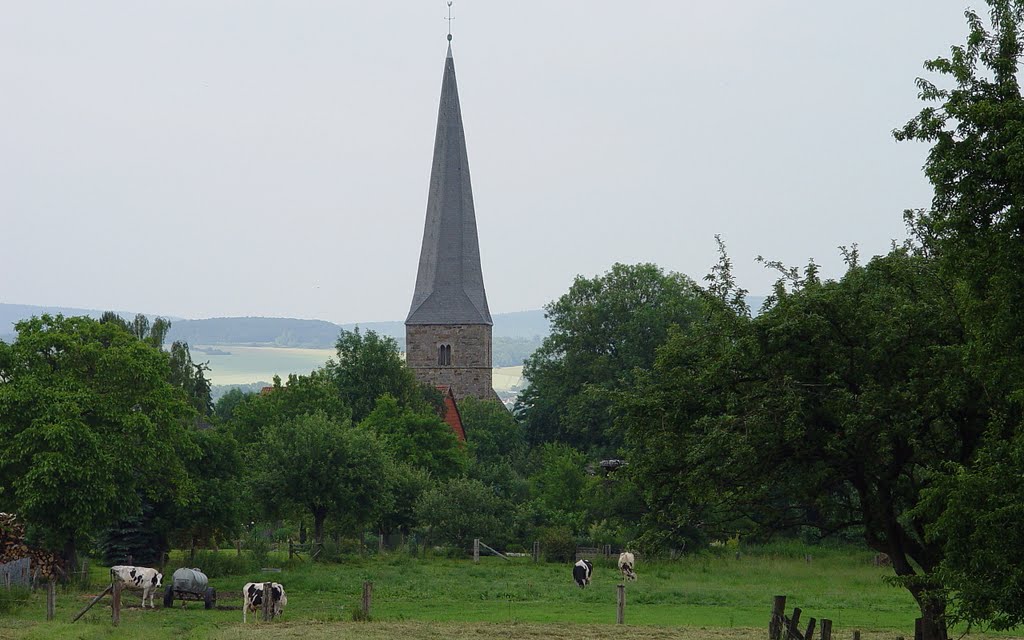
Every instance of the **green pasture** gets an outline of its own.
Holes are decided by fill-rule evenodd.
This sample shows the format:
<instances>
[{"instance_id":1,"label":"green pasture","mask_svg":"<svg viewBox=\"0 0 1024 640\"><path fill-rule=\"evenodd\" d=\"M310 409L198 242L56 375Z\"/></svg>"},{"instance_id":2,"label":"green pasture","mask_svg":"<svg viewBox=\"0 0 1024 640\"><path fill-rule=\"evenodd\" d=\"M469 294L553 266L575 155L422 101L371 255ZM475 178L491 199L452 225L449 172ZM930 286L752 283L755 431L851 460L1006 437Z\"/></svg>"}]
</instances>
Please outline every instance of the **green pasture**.
<instances>
[{"instance_id":1,"label":"green pasture","mask_svg":"<svg viewBox=\"0 0 1024 640\"><path fill-rule=\"evenodd\" d=\"M171 609L143 610L138 607L140 595L127 594L120 629L111 629L109 606L96 606L74 626L66 622L88 602L89 593L98 593L106 577L102 567L93 569L94 587L87 592L67 591L58 596L56 622L45 622L45 593L38 592L0 614L0 638L237 638L254 636L258 625L250 618L248 627L241 626L241 588L247 581L276 581L284 583L289 600L283 618L259 626L260 637L445 638L481 637L648 638L688 637L765 638L773 594L783 594L808 617L833 619L833 638L847 640L856 628L865 639L911 637L916 608L908 593L883 582L890 569L873 567L869 551L812 549L810 562L792 550L710 554L684 557L678 560L638 561L639 581L627 584L626 629L614 625L618 573L611 561L596 561L593 584L583 591L574 585L568 564L533 563L529 558L484 557L478 565L468 559L416 558L400 552L351 559L339 564L313 564L272 555L269 564L283 568L280 573L252 571L239 575L212 577L222 609L206 611L199 602ZM352 611L358 607L363 581L374 582L372 622L352 622ZM189 563L176 554L166 573Z\"/></svg>"}]
</instances>

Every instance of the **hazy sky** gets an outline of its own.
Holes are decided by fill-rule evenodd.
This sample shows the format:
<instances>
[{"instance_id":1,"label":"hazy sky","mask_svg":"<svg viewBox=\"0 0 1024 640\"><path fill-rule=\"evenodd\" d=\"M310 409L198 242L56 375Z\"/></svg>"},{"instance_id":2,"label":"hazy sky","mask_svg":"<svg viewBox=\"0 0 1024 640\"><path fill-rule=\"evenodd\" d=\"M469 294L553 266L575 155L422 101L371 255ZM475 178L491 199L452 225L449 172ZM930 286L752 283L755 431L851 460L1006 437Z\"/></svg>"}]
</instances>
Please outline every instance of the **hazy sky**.
<instances>
[{"instance_id":1,"label":"hazy sky","mask_svg":"<svg viewBox=\"0 0 1024 640\"><path fill-rule=\"evenodd\" d=\"M404 319L411 301L422 232L446 36L445 1L155 0L1 0L0 10L0 302L125 309L192 317L266 315L325 319L338 322ZM893 238L903 238L902 209L929 205L931 190L920 172L927 147L893 141L890 132L920 110L914 79L923 73L922 62L963 41L965 0L735 0L728 2L673 0L512 2L455 0L454 48L475 196L484 276L492 313L537 308L565 292L575 276L603 273L615 262L650 261L700 280L715 261L714 233L723 234L741 284L756 294L767 292L775 276L753 260L759 255L799 265L814 257L831 277L841 273L837 245L859 243L865 256L885 252Z\"/></svg>"}]
</instances>

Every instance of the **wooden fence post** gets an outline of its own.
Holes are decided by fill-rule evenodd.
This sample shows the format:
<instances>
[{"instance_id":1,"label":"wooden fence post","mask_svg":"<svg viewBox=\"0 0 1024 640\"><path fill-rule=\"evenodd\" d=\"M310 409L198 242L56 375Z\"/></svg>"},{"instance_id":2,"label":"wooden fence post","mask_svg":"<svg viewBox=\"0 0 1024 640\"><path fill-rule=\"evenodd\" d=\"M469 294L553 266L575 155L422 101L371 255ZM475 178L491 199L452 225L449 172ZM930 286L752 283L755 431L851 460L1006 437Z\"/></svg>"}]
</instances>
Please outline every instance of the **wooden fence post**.
<instances>
[{"instance_id":1,"label":"wooden fence post","mask_svg":"<svg viewBox=\"0 0 1024 640\"><path fill-rule=\"evenodd\" d=\"M861 640L861 633L858 629L853 632L853 640Z\"/></svg>"},{"instance_id":2,"label":"wooden fence post","mask_svg":"<svg viewBox=\"0 0 1024 640\"><path fill-rule=\"evenodd\" d=\"M793 639L797 637L795 633L798 633L798 626L802 611L799 607L793 609L792 617L786 630L786 639Z\"/></svg>"},{"instance_id":3,"label":"wooden fence post","mask_svg":"<svg viewBox=\"0 0 1024 640\"><path fill-rule=\"evenodd\" d=\"M772 613L769 625L769 640L781 640L781 636L786 599L784 595L780 596L774 596Z\"/></svg>"},{"instance_id":4,"label":"wooden fence post","mask_svg":"<svg viewBox=\"0 0 1024 640\"><path fill-rule=\"evenodd\" d=\"M540 551L540 545L539 541L534 541L533 546L533 562L536 563L539 561Z\"/></svg>"},{"instance_id":5,"label":"wooden fence post","mask_svg":"<svg viewBox=\"0 0 1024 640\"><path fill-rule=\"evenodd\" d=\"M120 581L115 581L113 585L112 594L112 623L115 627L119 625L120 621L122 585Z\"/></svg>"},{"instance_id":6,"label":"wooden fence post","mask_svg":"<svg viewBox=\"0 0 1024 640\"><path fill-rule=\"evenodd\" d=\"M385 546L384 534L380 533L378 537L378 553L383 554Z\"/></svg>"},{"instance_id":7,"label":"wooden fence post","mask_svg":"<svg viewBox=\"0 0 1024 640\"><path fill-rule=\"evenodd\" d=\"M55 583L52 577L51 577L47 585L46 619L51 622L55 617L55 600L56 598Z\"/></svg>"},{"instance_id":8,"label":"wooden fence post","mask_svg":"<svg viewBox=\"0 0 1024 640\"><path fill-rule=\"evenodd\" d=\"M291 538L289 538L288 541L288 558L290 561L293 557L293 544Z\"/></svg>"},{"instance_id":9,"label":"wooden fence post","mask_svg":"<svg viewBox=\"0 0 1024 640\"><path fill-rule=\"evenodd\" d=\"M915 618L915 640L923 640L923 631L924 629L923 618Z\"/></svg>"},{"instance_id":10,"label":"wooden fence post","mask_svg":"<svg viewBox=\"0 0 1024 640\"><path fill-rule=\"evenodd\" d=\"M242 543L241 539L237 539L235 542L237 556L241 556L241 549Z\"/></svg>"},{"instance_id":11,"label":"wooden fence post","mask_svg":"<svg viewBox=\"0 0 1024 640\"><path fill-rule=\"evenodd\" d=\"M807 628L804 634L804 640L813 640L814 633L816 624L816 618L811 617L808 622Z\"/></svg>"},{"instance_id":12,"label":"wooden fence post","mask_svg":"<svg viewBox=\"0 0 1024 640\"><path fill-rule=\"evenodd\" d=\"M129 566L133 566L133 555L129 553L127 563Z\"/></svg>"},{"instance_id":13,"label":"wooden fence post","mask_svg":"<svg viewBox=\"0 0 1024 640\"><path fill-rule=\"evenodd\" d=\"M263 582L262 601L262 620L265 622L272 620L273 614L272 600L273 596L272 591L272 582Z\"/></svg>"},{"instance_id":14,"label":"wooden fence post","mask_svg":"<svg viewBox=\"0 0 1024 640\"><path fill-rule=\"evenodd\" d=\"M821 640L831 640L832 621L828 619L821 619Z\"/></svg>"},{"instance_id":15,"label":"wooden fence post","mask_svg":"<svg viewBox=\"0 0 1024 640\"><path fill-rule=\"evenodd\" d=\"M478 563L480 559L480 539L474 539L473 552L473 562Z\"/></svg>"},{"instance_id":16,"label":"wooden fence post","mask_svg":"<svg viewBox=\"0 0 1024 640\"><path fill-rule=\"evenodd\" d=\"M373 582L368 581L363 581L363 588L361 606L362 612L365 620L370 620L371 615Z\"/></svg>"},{"instance_id":17,"label":"wooden fence post","mask_svg":"<svg viewBox=\"0 0 1024 640\"><path fill-rule=\"evenodd\" d=\"M616 624L624 624L625 596L625 588L624 584L619 584L617 587L617 601L616 620Z\"/></svg>"}]
</instances>

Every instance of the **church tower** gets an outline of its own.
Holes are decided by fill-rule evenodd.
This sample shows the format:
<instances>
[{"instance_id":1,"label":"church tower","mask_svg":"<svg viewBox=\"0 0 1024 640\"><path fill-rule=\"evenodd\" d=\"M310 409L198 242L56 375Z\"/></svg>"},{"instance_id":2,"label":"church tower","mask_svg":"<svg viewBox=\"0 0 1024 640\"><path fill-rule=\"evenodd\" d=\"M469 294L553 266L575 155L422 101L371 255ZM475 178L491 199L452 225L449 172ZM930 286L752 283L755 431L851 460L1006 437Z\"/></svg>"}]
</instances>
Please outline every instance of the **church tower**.
<instances>
[{"instance_id":1,"label":"church tower","mask_svg":"<svg viewBox=\"0 0 1024 640\"><path fill-rule=\"evenodd\" d=\"M423 238L414 295L406 323L406 361L419 380L433 385L450 387L456 400L468 397L496 399L492 384L492 323L484 288L466 144L451 47L449 43L443 76Z\"/></svg>"}]
</instances>

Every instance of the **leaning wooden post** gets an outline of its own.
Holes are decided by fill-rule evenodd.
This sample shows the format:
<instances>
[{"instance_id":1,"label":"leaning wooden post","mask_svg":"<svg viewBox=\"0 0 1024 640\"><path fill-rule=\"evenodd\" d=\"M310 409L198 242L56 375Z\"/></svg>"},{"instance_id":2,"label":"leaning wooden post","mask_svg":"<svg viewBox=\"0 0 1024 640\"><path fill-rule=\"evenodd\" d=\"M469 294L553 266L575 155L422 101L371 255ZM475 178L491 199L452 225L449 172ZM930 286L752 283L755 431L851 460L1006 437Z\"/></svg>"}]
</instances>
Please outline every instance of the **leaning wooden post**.
<instances>
[{"instance_id":1,"label":"leaning wooden post","mask_svg":"<svg viewBox=\"0 0 1024 640\"><path fill-rule=\"evenodd\" d=\"M369 581L363 581L363 588L361 606L364 620L370 620L371 616L373 583Z\"/></svg>"},{"instance_id":2,"label":"leaning wooden post","mask_svg":"<svg viewBox=\"0 0 1024 640\"><path fill-rule=\"evenodd\" d=\"M624 584L619 584L617 587L617 601L616 620L616 624L624 624L625 596L625 588Z\"/></svg>"},{"instance_id":3,"label":"leaning wooden post","mask_svg":"<svg viewBox=\"0 0 1024 640\"><path fill-rule=\"evenodd\" d=\"M478 563L480 559L480 539L474 539L473 552L473 562Z\"/></svg>"},{"instance_id":4,"label":"leaning wooden post","mask_svg":"<svg viewBox=\"0 0 1024 640\"><path fill-rule=\"evenodd\" d=\"M539 561L540 551L540 545L539 541L534 541L533 546L533 562L536 563Z\"/></svg>"},{"instance_id":5,"label":"leaning wooden post","mask_svg":"<svg viewBox=\"0 0 1024 640\"><path fill-rule=\"evenodd\" d=\"M114 627L118 626L120 622L122 585L120 581L115 581L113 585L112 594L112 623Z\"/></svg>"},{"instance_id":6,"label":"leaning wooden post","mask_svg":"<svg viewBox=\"0 0 1024 640\"><path fill-rule=\"evenodd\" d=\"M46 619L49 621L55 619L55 603L56 595L54 579L51 577L47 584Z\"/></svg>"},{"instance_id":7,"label":"leaning wooden post","mask_svg":"<svg viewBox=\"0 0 1024 640\"><path fill-rule=\"evenodd\" d=\"M786 595L778 596L774 596L772 613L769 625L769 640L781 640L781 635L786 599Z\"/></svg>"},{"instance_id":8,"label":"leaning wooden post","mask_svg":"<svg viewBox=\"0 0 1024 640\"><path fill-rule=\"evenodd\" d=\"M813 640L814 630L815 632L816 618L810 617L808 623L807 628L803 636L804 640Z\"/></svg>"},{"instance_id":9,"label":"leaning wooden post","mask_svg":"<svg viewBox=\"0 0 1024 640\"><path fill-rule=\"evenodd\" d=\"M794 639L798 638L798 626L802 611L800 608L794 608L791 620L790 620L786 630L786 638L790 639Z\"/></svg>"},{"instance_id":10,"label":"leaning wooden post","mask_svg":"<svg viewBox=\"0 0 1024 640\"><path fill-rule=\"evenodd\" d=\"M821 640L831 640L832 621L828 619L821 619Z\"/></svg>"}]
</instances>

